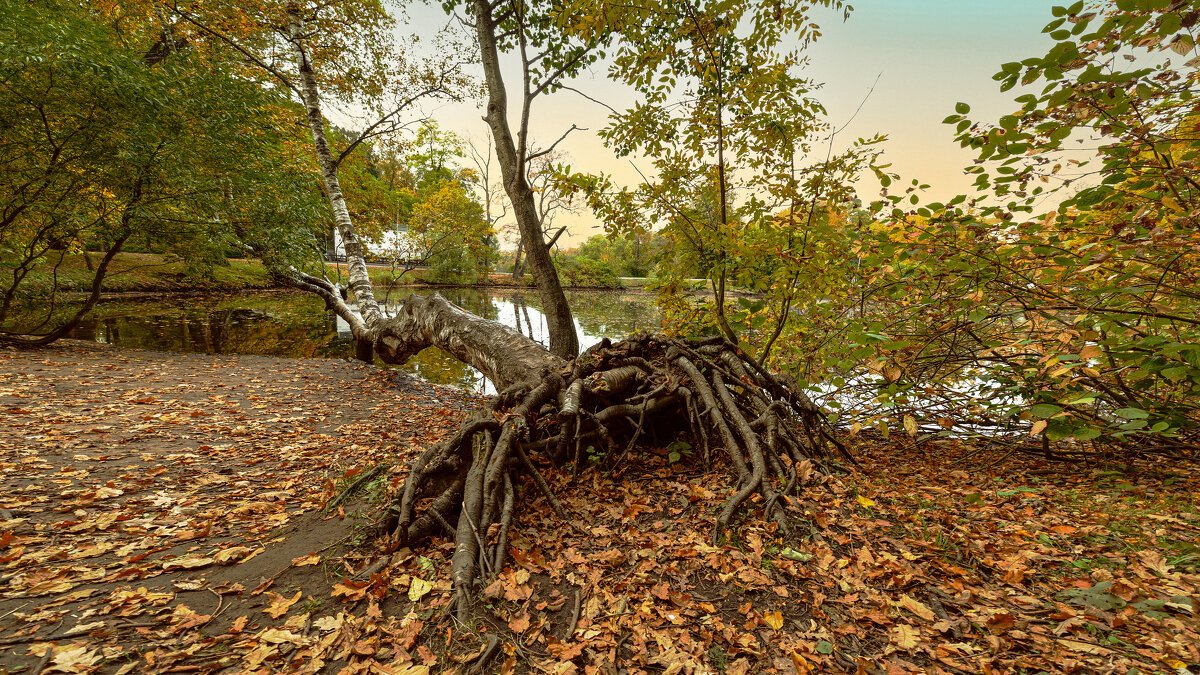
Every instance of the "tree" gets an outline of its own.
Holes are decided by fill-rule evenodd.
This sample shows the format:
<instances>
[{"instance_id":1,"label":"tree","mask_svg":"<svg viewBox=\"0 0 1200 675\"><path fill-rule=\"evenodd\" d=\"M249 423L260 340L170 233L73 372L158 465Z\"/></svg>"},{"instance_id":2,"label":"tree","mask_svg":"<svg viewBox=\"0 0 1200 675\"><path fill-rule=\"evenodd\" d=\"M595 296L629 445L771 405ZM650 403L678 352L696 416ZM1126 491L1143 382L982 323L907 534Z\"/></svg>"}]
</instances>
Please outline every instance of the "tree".
<instances>
[{"instance_id":1,"label":"tree","mask_svg":"<svg viewBox=\"0 0 1200 675\"><path fill-rule=\"evenodd\" d=\"M695 269L709 277L715 296L711 316L718 330L734 343L763 327L757 323L731 323L726 306L727 286L740 269L749 269L770 260L804 259L806 237L819 203L837 204L851 197L850 183L873 161L879 137L859 142L839 156L831 153L836 130L823 120L824 109L812 94L819 86L800 75L804 49L819 33L806 5L770 2L726 3L685 0L681 3L641 2L614 12L601 2L573 27L587 36L611 31L620 35L609 76L635 87L643 97L635 107L612 115L612 124L601 133L607 144L621 154L639 153L653 160L653 171L636 190L618 190L607 176L576 176L576 183L612 232L635 232L662 223L664 232L695 254ZM788 319L801 274L793 268L776 265L754 290L770 293L772 333L760 341L759 358L765 360ZM823 157L805 167L802 163L820 137L826 133L829 146ZM786 231L782 238L755 236L769 229ZM828 8L843 9L841 1L815 3ZM773 216L781 210L790 215L780 220Z\"/></svg>"},{"instance_id":2,"label":"tree","mask_svg":"<svg viewBox=\"0 0 1200 675\"><path fill-rule=\"evenodd\" d=\"M870 398L884 397L922 433L983 434L1007 449L1058 458L1121 454L1193 455L1200 446L1200 307L1193 262L1196 243L1199 146L1196 133L1197 58L1191 31L1200 16L1195 2L1134 3L1123 0L1056 7L1045 31L1054 42L1046 54L1003 65L996 77L1003 90L1026 87L1016 98L1016 110L990 123L970 119L970 105L961 102L944 122L955 127L959 143L976 152L977 195L961 195L946 203L920 203L916 181L901 194L889 194L876 224L862 230L851 248L859 253L865 294L853 325L841 324L852 337L844 355L871 363ZM1091 146L1099 160L1087 162L1062 151ZM864 422L886 422L877 412Z\"/></svg>"},{"instance_id":3,"label":"tree","mask_svg":"<svg viewBox=\"0 0 1200 675\"><path fill-rule=\"evenodd\" d=\"M155 31L137 14L123 18L123 32L88 10L68 2L4 3L0 57L0 144L5 162L0 177L0 243L6 276L0 310L4 341L44 345L64 335L94 307L111 261L129 241L184 255L198 273L232 245L234 230L247 241L290 240L302 235L316 214L308 175L285 156L286 137L277 130L270 115L284 109L287 101L237 77L228 63L196 60L185 54L155 52ZM81 307L61 316L57 271L68 255L99 247L106 252L94 270L90 294ZM49 277L45 285L29 283L36 277Z\"/></svg>"},{"instance_id":4,"label":"tree","mask_svg":"<svg viewBox=\"0 0 1200 675\"><path fill-rule=\"evenodd\" d=\"M521 237L521 242L536 282L549 327L551 351L560 358L573 358L580 351L569 307L554 267L537 209L535 195L527 174L530 163L552 151L559 141L542 150L532 148L529 125L532 105L537 98L562 88L566 80L597 59L603 38L580 39L561 29L560 22L570 13L566 3L489 2L485 0L444 2L446 10L464 12L466 21L474 28L488 92L485 118L491 130L504 184ZM520 60L522 79L519 117L515 129L509 119L508 91L502 75L501 54L515 52ZM558 141L573 130L573 125Z\"/></svg>"}]
</instances>

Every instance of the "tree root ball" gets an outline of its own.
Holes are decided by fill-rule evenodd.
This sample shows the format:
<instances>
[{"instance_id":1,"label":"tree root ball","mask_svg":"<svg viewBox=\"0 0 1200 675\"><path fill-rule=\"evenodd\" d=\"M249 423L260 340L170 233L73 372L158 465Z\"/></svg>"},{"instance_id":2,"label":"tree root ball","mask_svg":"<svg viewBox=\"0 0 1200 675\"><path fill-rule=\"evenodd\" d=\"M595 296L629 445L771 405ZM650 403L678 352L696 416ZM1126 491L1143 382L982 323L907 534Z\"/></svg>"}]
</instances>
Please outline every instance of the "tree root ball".
<instances>
[{"instance_id":1,"label":"tree root ball","mask_svg":"<svg viewBox=\"0 0 1200 675\"><path fill-rule=\"evenodd\" d=\"M456 540L451 569L459 615L469 614L470 591L482 575L494 574L503 566L509 530L518 504L513 486L530 477L561 519L570 519L537 467L546 464L579 472L590 458L610 467L622 462L639 441L684 438L701 449L704 463L710 464L713 452L724 453L732 469L733 493L715 519L713 537L715 544L738 510L755 492L763 496L763 516L789 527L782 500L799 491L805 461L817 467L834 452L850 460L845 448L836 440L822 412L801 391L794 390L725 338L687 340L639 333L620 343L602 342L563 367L557 362L523 384L511 386L466 420L451 437L431 447L411 464L409 475L386 523L397 541L408 546L444 529Z\"/></svg>"}]
</instances>

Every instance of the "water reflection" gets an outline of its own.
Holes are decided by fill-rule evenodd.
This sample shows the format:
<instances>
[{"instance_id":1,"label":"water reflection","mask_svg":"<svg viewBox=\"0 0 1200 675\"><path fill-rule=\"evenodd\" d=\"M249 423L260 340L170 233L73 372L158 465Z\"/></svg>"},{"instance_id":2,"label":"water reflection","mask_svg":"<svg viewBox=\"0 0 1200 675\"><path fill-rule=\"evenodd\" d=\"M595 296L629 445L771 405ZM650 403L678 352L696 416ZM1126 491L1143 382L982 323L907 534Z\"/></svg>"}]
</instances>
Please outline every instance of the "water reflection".
<instances>
[{"instance_id":1,"label":"water reflection","mask_svg":"<svg viewBox=\"0 0 1200 675\"><path fill-rule=\"evenodd\" d=\"M188 297L154 301L104 302L68 337L148 350L300 357L351 358L354 345L346 323L324 308L324 303L313 295L297 292L248 293L233 297ZM653 330L659 323L652 295L610 292L580 291L568 292L581 345L587 347L605 337L619 339L638 329ZM547 323L536 292L513 290L486 290L459 288L439 291L452 302L475 314L504 323L541 344L548 344ZM427 349L401 368L431 381L491 393L490 384L476 371L437 349ZM405 289L390 292L383 300L394 304L416 291Z\"/></svg>"}]
</instances>

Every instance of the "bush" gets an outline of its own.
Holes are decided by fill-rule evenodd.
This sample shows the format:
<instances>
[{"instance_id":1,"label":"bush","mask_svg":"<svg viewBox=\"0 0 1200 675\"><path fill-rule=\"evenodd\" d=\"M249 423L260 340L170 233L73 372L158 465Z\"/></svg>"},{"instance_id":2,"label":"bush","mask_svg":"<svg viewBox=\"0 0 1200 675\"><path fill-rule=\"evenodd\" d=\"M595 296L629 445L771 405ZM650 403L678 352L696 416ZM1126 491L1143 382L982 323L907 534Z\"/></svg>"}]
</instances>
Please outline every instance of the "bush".
<instances>
[{"instance_id":1,"label":"bush","mask_svg":"<svg viewBox=\"0 0 1200 675\"><path fill-rule=\"evenodd\" d=\"M569 286L609 288L621 288L621 283L609 263L586 258L573 257L558 260L559 277Z\"/></svg>"}]
</instances>

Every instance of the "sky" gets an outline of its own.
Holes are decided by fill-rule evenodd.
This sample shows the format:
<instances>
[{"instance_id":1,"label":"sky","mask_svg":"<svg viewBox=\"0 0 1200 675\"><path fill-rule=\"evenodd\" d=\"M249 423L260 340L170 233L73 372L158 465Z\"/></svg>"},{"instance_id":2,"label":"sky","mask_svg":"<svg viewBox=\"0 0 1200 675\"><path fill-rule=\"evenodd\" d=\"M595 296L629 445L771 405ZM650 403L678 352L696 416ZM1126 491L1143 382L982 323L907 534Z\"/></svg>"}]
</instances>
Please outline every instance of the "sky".
<instances>
[{"instance_id":1,"label":"sky","mask_svg":"<svg viewBox=\"0 0 1200 675\"><path fill-rule=\"evenodd\" d=\"M885 159L907 181L916 178L932 186L925 195L939 201L974 189L962 170L973 157L953 141L953 127L941 123L959 101L972 105L971 119L991 121L1016 109L1016 91L1002 92L992 77L1004 63L1044 54L1053 42L1040 31L1051 19L1051 0L859 0L844 23L840 12L815 10L814 16L824 35L809 49L808 77L825 84L816 96L825 106L834 127L846 126L835 139L834 150L847 147L855 138L886 134ZM573 170L609 173L629 186L640 181L635 164L645 172L650 162L616 157L594 133L607 125L608 110L573 92L561 91L535 101L530 125L535 145L547 146L574 123L588 130L573 132L561 145ZM425 110L443 127L466 137L484 138L485 130L480 101L457 104L428 105ZM580 90L621 110L637 101L635 93L606 79L606 66L600 64L571 84ZM590 212L558 215L554 225L568 225L567 248L603 231ZM406 29L427 32L443 27L448 20L437 6L413 8ZM867 200L877 197L879 187L872 178L859 183L860 198ZM520 83L517 69L505 70L510 89ZM515 247L515 239L502 242L505 248Z\"/></svg>"}]
</instances>

